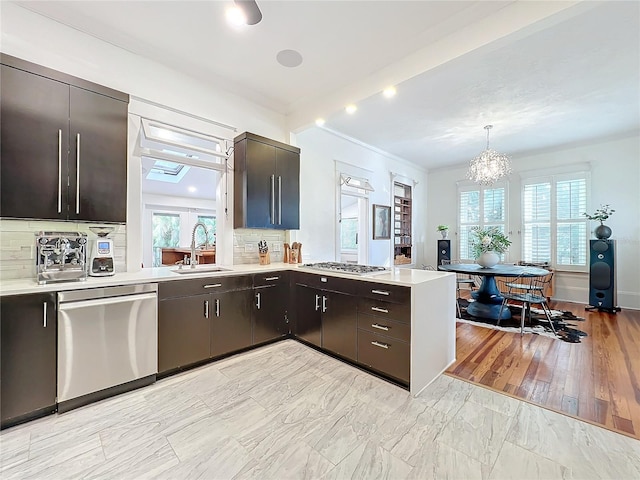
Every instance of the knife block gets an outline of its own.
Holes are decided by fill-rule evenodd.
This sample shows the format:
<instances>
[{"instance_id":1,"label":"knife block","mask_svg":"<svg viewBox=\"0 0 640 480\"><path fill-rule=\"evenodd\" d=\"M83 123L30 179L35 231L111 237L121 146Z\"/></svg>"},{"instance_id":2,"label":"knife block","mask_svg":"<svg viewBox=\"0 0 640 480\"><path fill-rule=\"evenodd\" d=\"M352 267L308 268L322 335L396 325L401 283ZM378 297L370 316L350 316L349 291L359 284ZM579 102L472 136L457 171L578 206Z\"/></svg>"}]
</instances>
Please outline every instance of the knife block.
<instances>
[{"instance_id":1,"label":"knife block","mask_svg":"<svg viewBox=\"0 0 640 480\"><path fill-rule=\"evenodd\" d=\"M263 253L259 254L259 265L269 265L270 263L270 255L268 251L267 253L261 254Z\"/></svg>"}]
</instances>

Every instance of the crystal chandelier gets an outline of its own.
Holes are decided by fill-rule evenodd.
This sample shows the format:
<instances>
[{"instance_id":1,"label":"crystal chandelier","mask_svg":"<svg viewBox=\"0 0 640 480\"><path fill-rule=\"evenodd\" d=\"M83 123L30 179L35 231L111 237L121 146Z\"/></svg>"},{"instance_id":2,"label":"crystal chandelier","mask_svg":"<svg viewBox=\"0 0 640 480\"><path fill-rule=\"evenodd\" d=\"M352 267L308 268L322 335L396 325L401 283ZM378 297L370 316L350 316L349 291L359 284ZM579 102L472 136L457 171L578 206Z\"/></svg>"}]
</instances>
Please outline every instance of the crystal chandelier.
<instances>
[{"instance_id":1,"label":"crystal chandelier","mask_svg":"<svg viewBox=\"0 0 640 480\"><path fill-rule=\"evenodd\" d=\"M512 171L510 161L508 156L501 154L489 148L489 131L494 126L488 125L484 127L487 131L487 147L482 153L471 160L467 174L467 178L481 185L491 185L501 178L509 175Z\"/></svg>"}]
</instances>

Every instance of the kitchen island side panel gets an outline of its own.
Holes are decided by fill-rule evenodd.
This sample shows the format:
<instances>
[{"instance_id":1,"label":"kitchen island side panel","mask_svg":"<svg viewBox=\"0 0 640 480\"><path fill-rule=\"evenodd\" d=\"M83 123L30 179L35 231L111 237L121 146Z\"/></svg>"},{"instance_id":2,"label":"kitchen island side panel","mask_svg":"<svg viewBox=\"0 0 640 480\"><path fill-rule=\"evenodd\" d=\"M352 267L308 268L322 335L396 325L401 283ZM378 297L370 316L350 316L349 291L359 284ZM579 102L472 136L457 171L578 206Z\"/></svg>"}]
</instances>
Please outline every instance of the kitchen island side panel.
<instances>
[{"instance_id":1,"label":"kitchen island side panel","mask_svg":"<svg viewBox=\"0 0 640 480\"><path fill-rule=\"evenodd\" d=\"M413 396L417 396L421 391L455 362L455 341L456 319L455 309L456 295L456 274L443 274L428 281L412 286L411 293L412 312L411 329L411 368L410 391Z\"/></svg>"}]
</instances>

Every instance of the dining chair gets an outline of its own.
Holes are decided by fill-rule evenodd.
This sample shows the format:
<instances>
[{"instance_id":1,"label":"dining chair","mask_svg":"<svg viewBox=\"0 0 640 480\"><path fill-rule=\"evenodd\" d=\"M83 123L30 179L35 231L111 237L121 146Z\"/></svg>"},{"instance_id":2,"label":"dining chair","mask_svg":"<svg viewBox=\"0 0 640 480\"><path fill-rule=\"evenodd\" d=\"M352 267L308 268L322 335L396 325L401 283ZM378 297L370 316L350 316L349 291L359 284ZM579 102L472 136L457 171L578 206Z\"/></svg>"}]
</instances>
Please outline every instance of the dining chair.
<instances>
[{"instance_id":1,"label":"dining chair","mask_svg":"<svg viewBox=\"0 0 640 480\"><path fill-rule=\"evenodd\" d=\"M461 311L459 302L461 290L461 286L468 286L470 290L474 290L476 286L476 280L472 275L464 274L456 273L456 307L458 318L461 318ZM457 259L445 260L441 260L441 265L449 265L462 264L463 262Z\"/></svg>"},{"instance_id":2,"label":"dining chair","mask_svg":"<svg viewBox=\"0 0 640 480\"><path fill-rule=\"evenodd\" d=\"M500 291L503 298L497 322L499 326L502 313L504 308L510 300L521 303L521 335L523 335L525 319L528 315L530 325L531 323L531 306L539 304L544 312L554 334L557 335L551 316L551 312L544 294L545 288L552 282L553 272L543 276L527 276L526 270L524 273L510 281L505 282L506 291Z\"/></svg>"}]
</instances>

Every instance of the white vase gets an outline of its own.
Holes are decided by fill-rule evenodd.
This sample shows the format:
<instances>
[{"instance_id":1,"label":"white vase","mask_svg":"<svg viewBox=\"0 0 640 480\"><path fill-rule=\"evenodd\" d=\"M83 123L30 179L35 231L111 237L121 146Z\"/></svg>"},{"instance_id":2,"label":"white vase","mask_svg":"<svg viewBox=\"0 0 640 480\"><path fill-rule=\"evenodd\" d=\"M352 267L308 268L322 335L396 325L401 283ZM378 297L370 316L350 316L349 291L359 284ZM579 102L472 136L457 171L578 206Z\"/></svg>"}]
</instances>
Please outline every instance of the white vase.
<instances>
[{"instance_id":1,"label":"white vase","mask_svg":"<svg viewBox=\"0 0 640 480\"><path fill-rule=\"evenodd\" d=\"M478 264L485 268L491 268L495 266L499 261L499 256L496 252L492 251L483 252L477 260L476 260Z\"/></svg>"},{"instance_id":2,"label":"white vase","mask_svg":"<svg viewBox=\"0 0 640 480\"><path fill-rule=\"evenodd\" d=\"M448 230L442 230L440 231L442 238L443 239L447 239L448 237Z\"/></svg>"}]
</instances>

